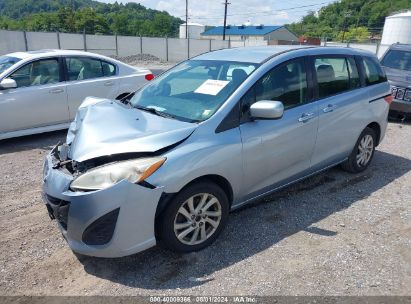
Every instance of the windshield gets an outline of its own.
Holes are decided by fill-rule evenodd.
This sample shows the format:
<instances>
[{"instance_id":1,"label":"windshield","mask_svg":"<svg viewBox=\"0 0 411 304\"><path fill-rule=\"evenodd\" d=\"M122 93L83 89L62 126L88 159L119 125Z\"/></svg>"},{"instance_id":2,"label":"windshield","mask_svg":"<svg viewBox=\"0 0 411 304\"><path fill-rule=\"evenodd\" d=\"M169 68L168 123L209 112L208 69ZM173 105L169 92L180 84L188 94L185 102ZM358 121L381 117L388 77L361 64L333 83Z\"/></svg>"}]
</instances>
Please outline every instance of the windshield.
<instances>
[{"instance_id":1,"label":"windshield","mask_svg":"<svg viewBox=\"0 0 411 304\"><path fill-rule=\"evenodd\" d=\"M382 65L390 68L402 70L411 71L411 51L391 50L385 55L385 56L382 61Z\"/></svg>"},{"instance_id":2,"label":"windshield","mask_svg":"<svg viewBox=\"0 0 411 304\"><path fill-rule=\"evenodd\" d=\"M0 56L0 74L4 72L7 69L16 63L21 60L21 59L13 57L5 56Z\"/></svg>"},{"instance_id":3,"label":"windshield","mask_svg":"<svg viewBox=\"0 0 411 304\"><path fill-rule=\"evenodd\" d=\"M130 101L131 105L137 108L144 109L151 109L151 112L189 122L198 122L203 121L212 116L242 82L256 69L257 65L249 63L238 62L189 60L178 65L162 75L136 93Z\"/></svg>"}]
</instances>

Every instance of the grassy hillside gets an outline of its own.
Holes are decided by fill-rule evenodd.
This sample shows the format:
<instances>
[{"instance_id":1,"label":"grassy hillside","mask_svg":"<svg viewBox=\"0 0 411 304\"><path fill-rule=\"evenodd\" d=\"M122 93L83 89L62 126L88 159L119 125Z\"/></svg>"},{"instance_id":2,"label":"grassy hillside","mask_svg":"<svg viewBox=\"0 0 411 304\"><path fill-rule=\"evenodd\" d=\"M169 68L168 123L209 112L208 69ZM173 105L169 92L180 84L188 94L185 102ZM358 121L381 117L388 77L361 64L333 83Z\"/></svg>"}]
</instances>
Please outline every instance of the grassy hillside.
<instances>
[{"instance_id":1,"label":"grassy hillside","mask_svg":"<svg viewBox=\"0 0 411 304\"><path fill-rule=\"evenodd\" d=\"M382 31L384 25L385 17L395 12L406 9L411 9L411 0L343 0L338 2L328 5L320 9L318 14L312 12L303 18L301 22L295 23L288 25L290 29L299 35L303 35L315 37L326 37L337 40L366 40L373 35L378 36Z\"/></svg>"},{"instance_id":2,"label":"grassy hillside","mask_svg":"<svg viewBox=\"0 0 411 304\"><path fill-rule=\"evenodd\" d=\"M167 36L172 37L177 36L179 24L183 22L181 19L171 16L166 12L162 12L150 9L136 3L120 4L116 3L112 4L107 4L91 0L0 0L0 28L14 30L43 31L80 32L84 30L88 33L93 34L110 34L131 35L158 36Z\"/></svg>"}]
</instances>

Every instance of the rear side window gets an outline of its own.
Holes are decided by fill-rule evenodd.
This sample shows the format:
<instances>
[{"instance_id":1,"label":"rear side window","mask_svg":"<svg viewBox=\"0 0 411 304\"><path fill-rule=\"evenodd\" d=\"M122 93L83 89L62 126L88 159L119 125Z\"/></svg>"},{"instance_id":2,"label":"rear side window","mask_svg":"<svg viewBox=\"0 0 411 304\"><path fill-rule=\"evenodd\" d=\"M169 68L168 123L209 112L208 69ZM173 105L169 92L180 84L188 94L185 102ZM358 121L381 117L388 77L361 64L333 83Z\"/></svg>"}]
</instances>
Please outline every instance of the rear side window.
<instances>
[{"instance_id":1,"label":"rear side window","mask_svg":"<svg viewBox=\"0 0 411 304\"><path fill-rule=\"evenodd\" d=\"M115 65L112 64L105 61L101 61L103 74L104 77L114 76L116 73L116 69Z\"/></svg>"},{"instance_id":2,"label":"rear side window","mask_svg":"<svg viewBox=\"0 0 411 304\"><path fill-rule=\"evenodd\" d=\"M362 60L363 65L365 74L365 78L366 84L367 86L376 84L381 83L387 81L386 75L385 74L377 60L377 59L370 57L363 57Z\"/></svg>"},{"instance_id":3,"label":"rear side window","mask_svg":"<svg viewBox=\"0 0 411 304\"><path fill-rule=\"evenodd\" d=\"M85 57L73 57L66 59L68 78L70 80L83 80L97 78L102 77L106 77L115 75L116 71L116 67L112 64L98 59Z\"/></svg>"},{"instance_id":4,"label":"rear side window","mask_svg":"<svg viewBox=\"0 0 411 304\"><path fill-rule=\"evenodd\" d=\"M359 87L360 83L358 71L355 62L354 58L336 57L323 57L315 59L315 68L319 93L319 97L323 98L347 91Z\"/></svg>"},{"instance_id":5,"label":"rear side window","mask_svg":"<svg viewBox=\"0 0 411 304\"><path fill-rule=\"evenodd\" d=\"M349 57L348 59L347 57L348 69L350 81L350 88L352 89L359 88L361 85L359 74L356 63L354 58Z\"/></svg>"}]
</instances>

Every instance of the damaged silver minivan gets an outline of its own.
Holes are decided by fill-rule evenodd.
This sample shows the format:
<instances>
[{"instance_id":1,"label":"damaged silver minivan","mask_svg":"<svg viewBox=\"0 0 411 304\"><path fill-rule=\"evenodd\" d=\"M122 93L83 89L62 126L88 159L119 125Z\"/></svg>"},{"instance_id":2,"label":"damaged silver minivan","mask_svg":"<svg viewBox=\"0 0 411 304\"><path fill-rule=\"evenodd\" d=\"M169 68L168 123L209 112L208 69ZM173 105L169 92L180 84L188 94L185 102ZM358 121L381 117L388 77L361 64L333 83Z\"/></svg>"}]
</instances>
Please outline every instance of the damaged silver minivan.
<instances>
[{"instance_id":1,"label":"damaged silver minivan","mask_svg":"<svg viewBox=\"0 0 411 304\"><path fill-rule=\"evenodd\" d=\"M368 168L375 149L385 135L389 105L392 100L389 86L384 73L375 57L367 52L345 48L303 47L282 46L227 49L201 55L177 65L132 95L118 101L88 97L82 104L68 132L66 142L56 146L46 158L44 165L44 200L51 218L56 220L71 249L81 254L105 257L120 257L141 251L160 243L175 251L186 252L202 249L214 241L225 225L230 211L285 186L337 164L351 172L359 172Z\"/></svg>"}]
</instances>

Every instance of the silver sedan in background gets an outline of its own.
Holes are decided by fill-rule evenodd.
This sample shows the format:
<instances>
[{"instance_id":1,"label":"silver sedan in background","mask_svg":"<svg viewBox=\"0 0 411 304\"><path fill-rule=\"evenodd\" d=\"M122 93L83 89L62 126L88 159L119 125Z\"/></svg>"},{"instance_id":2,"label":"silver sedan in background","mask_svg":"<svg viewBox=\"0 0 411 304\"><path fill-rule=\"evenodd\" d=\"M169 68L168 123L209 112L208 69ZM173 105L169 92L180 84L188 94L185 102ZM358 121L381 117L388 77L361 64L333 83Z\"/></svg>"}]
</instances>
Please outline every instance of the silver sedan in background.
<instances>
[{"instance_id":1,"label":"silver sedan in background","mask_svg":"<svg viewBox=\"0 0 411 304\"><path fill-rule=\"evenodd\" d=\"M80 51L58 50L39 50L41 51L18 52L0 56L0 139L15 137L67 128L74 117L79 106L86 97L90 96L114 99L119 99L138 89L154 77L149 70L136 68L105 56Z\"/></svg>"}]
</instances>

